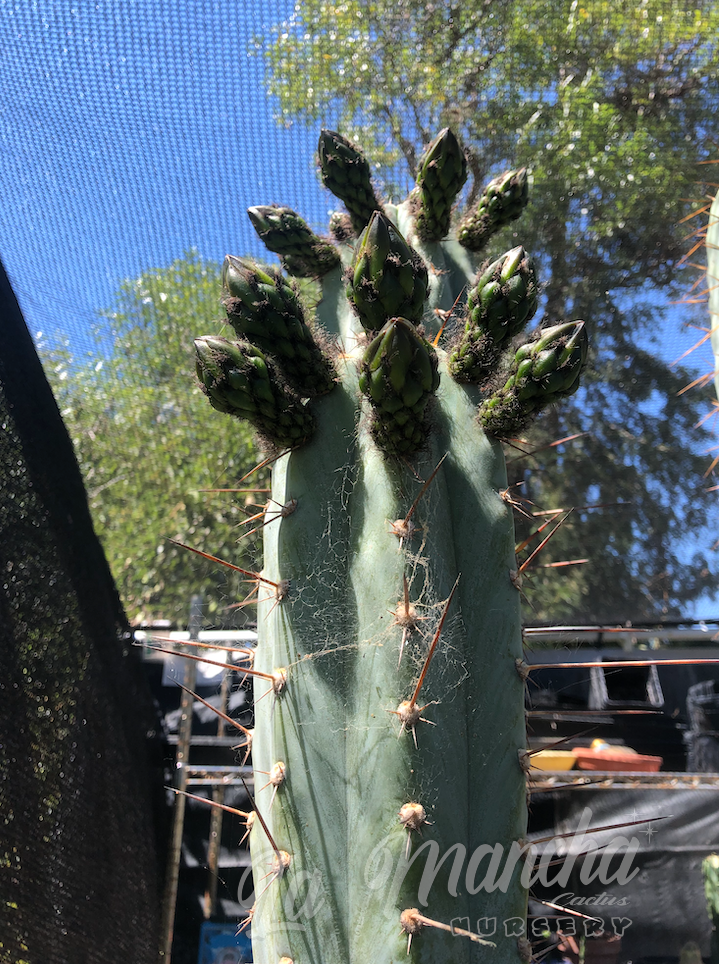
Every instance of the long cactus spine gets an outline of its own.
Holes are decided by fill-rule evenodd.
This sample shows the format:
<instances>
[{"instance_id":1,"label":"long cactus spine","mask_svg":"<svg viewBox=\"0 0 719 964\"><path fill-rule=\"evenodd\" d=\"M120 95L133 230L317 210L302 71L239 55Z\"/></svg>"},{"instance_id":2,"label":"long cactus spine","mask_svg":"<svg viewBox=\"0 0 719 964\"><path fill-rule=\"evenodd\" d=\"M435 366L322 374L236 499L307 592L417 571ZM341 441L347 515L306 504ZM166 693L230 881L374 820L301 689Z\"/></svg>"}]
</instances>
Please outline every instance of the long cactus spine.
<instances>
[{"instance_id":1,"label":"long cactus spine","mask_svg":"<svg viewBox=\"0 0 719 964\"><path fill-rule=\"evenodd\" d=\"M348 204L357 241L337 245L342 265L322 274L322 300L309 327L319 326L339 347L324 369L333 373L334 388L309 402L283 377L281 352L254 367L261 371L260 397L238 398L237 416L255 417L266 438L277 419L276 447L290 450L275 462L272 475L273 506L294 505L291 514L274 513L264 530L264 584L288 587L280 594L261 589L258 616L256 715L253 748L259 814L250 835L257 898L251 922L257 964L337 964L368 961L469 962L488 952L497 963L526 960L526 895L519 856L526 827L526 785L521 760L525 744L521 633L511 510L502 498L506 477L500 441L482 431L481 418L490 419L494 435L506 434L549 401L574 389L586 351L581 323L536 335L518 359L506 343L493 353L497 396L451 376L437 331L462 292L476 284L474 254L455 239L427 240L446 219L447 196L428 189L433 173L402 206L380 205L365 176L369 168L340 136L323 131L319 152L325 180ZM230 412L234 394L220 394L214 369L224 368L199 339L198 376L215 407ZM443 135L427 154L441 172L446 148L453 191L464 180L455 140ZM261 348L252 345L252 325L246 325L244 357ZM282 781L269 785L265 774L281 772Z\"/></svg>"}]
</instances>

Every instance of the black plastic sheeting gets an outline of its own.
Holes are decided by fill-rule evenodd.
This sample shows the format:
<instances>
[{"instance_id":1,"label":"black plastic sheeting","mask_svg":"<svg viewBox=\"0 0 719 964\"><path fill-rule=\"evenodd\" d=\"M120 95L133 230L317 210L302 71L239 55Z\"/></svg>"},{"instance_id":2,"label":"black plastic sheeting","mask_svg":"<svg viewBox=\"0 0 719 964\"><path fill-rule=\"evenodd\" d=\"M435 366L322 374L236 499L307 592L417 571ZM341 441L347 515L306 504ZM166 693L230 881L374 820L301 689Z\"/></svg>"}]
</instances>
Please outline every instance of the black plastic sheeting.
<instances>
[{"instance_id":1,"label":"black plastic sheeting","mask_svg":"<svg viewBox=\"0 0 719 964\"><path fill-rule=\"evenodd\" d=\"M533 885L532 895L603 921L601 925L575 916L573 926L568 915L533 902L534 914L546 913L551 929L557 926L556 914L562 918L562 930L592 937L621 932L620 961L678 958L685 943L696 941L705 957L709 954L711 924L707 913L701 864L706 855L719 851L719 790L579 790L554 794L554 842L541 845L539 849L554 848L554 854L590 851L592 839L599 846L627 841L608 865L608 871L591 880L592 870L599 870L599 858L576 857L570 873L556 880L563 868L560 864L548 869L545 880L553 886ZM583 826L589 826L584 839L558 836L574 832L584 816ZM627 862L624 875L618 872L630 846L637 851ZM590 829L607 826L616 828L593 836ZM641 820L648 821L639 825L620 827Z\"/></svg>"},{"instance_id":2,"label":"black plastic sheeting","mask_svg":"<svg viewBox=\"0 0 719 964\"><path fill-rule=\"evenodd\" d=\"M143 964L156 961L159 912L161 851L166 832L162 822L159 730L137 650L130 645L131 635L101 548L94 533L82 481L70 441L4 271L0 265L0 567L0 900L0 961L103 964Z\"/></svg>"}]
</instances>

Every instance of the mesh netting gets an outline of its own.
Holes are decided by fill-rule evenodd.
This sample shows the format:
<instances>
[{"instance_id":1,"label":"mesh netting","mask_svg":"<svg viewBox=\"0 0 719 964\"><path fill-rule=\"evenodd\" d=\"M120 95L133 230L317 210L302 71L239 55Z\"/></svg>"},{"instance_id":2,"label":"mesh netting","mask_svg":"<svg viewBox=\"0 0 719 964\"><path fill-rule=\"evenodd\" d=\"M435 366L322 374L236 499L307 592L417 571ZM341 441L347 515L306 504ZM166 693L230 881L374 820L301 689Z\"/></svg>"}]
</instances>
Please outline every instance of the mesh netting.
<instances>
[{"instance_id":1,"label":"mesh netting","mask_svg":"<svg viewBox=\"0 0 719 964\"><path fill-rule=\"evenodd\" d=\"M277 123L278 103L266 95L264 58L256 38L282 23L295 7L287 0L270 5L254 0L238 3L222 0L201 7L182 0L138 0L132 3L88 4L39 0L32 4L6 2L0 5L0 39L5 55L0 66L0 135L4 144L0 164L0 252L31 331L52 338L66 333L77 351L87 347L98 309L109 306L121 280L156 266L168 265L194 247L209 260L220 261L229 252L268 257L245 215L248 205L280 203L301 211L314 228L324 231L336 202L319 186L314 159L319 126L333 126L337 114L329 104L316 125ZM691 340L677 325L666 333L666 354L676 358Z\"/></svg>"},{"instance_id":2,"label":"mesh netting","mask_svg":"<svg viewBox=\"0 0 719 964\"><path fill-rule=\"evenodd\" d=\"M166 268L191 252L218 264L227 252L270 259L245 214L248 205L277 203L293 207L323 234L336 202L320 187L314 160L319 126L338 127L337 105L326 104L316 125L277 123L278 104L266 94L265 61L257 38L293 15L293 2L159 0L83 3L78 0L0 0L0 192L0 253L33 338L51 348L66 339L75 359L95 349L92 332L102 310L113 310L121 283L156 268ZM157 933L152 830L140 761L144 755L141 687L122 650L123 617L89 529L78 535L58 491L60 471L47 442L45 415L29 406L20 422L18 371L9 354L2 362L3 486L0 496L3 576L0 615L6 628L0 655L0 735L10 734L0 754L0 802L7 830L0 832L3 910L0 919L0 960L151 960ZM655 351L667 362L679 357L699 336L682 330L680 315L670 316ZM166 616L183 621L185 603ZM702 372L706 363L691 356L687 364ZM161 418L172 418L172 402L165 403ZM698 545L710 541L705 531L695 533ZM227 602L238 598L234 587L226 589ZM161 448L149 457L165 464Z\"/></svg>"},{"instance_id":3,"label":"mesh netting","mask_svg":"<svg viewBox=\"0 0 719 964\"><path fill-rule=\"evenodd\" d=\"M0 618L3 628L0 652L0 868L0 961L151 961L156 958L158 893L152 783L159 789L160 771L152 772L145 740L155 724L136 652L129 648L129 634L103 555L92 529L83 487L70 444L4 275L0 279L1 344L0 361L0 460L4 468L0 485Z\"/></svg>"},{"instance_id":4,"label":"mesh netting","mask_svg":"<svg viewBox=\"0 0 719 964\"><path fill-rule=\"evenodd\" d=\"M0 40L5 53L0 71L0 129L2 133L0 250L31 331L51 337L60 330L69 336L77 352L85 346L98 309L110 303L120 281L154 266L167 265L194 247L206 258L221 261L227 252L262 254L264 250L244 213L249 204L281 202L304 212L310 221L325 226L329 204L313 173L316 130L284 130L272 120L272 106L262 94L263 64L253 38L290 11L290 3L228 2L197 6L181 0L91 4L43 2L0 5Z\"/></svg>"}]
</instances>

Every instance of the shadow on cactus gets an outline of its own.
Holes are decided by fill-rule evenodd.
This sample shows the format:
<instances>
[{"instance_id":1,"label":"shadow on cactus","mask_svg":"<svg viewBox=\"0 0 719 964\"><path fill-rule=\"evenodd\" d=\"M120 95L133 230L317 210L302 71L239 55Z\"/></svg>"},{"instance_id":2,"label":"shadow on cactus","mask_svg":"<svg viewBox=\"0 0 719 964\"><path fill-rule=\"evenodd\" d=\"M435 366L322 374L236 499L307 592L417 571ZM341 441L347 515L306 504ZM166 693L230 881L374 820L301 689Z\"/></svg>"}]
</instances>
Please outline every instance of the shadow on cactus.
<instances>
[{"instance_id":1,"label":"shadow on cactus","mask_svg":"<svg viewBox=\"0 0 719 964\"><path fill-rule=\"evenodd\" d=\"M258 233L290 274L319 279L323 296L313 313L305 309L291 280L238 258L226 258L223 301L238 342L210 336L197 339L197 375L214 408L249 420L279 457L272 468L272 504L264 530L263 586L290 585L280 600L260 589L255 687L257 699L253 749L259 815L250 836L256 896L251 916L255 962L309 964L404 960L451 962L529 960L524 836L526 828L524 681L513 524L500 439L511 436L546 406L575 391L588 348L583 322L556 322L515 344L537 307L537 281L531 258L521 246L480 266L480 252L499 229L519 216L527 202L527 170L509 172L489 183L475 209L450 232L456 198L467 176L464 155L454 135L445 129L428 148L420 164L416 188L402 205L382 204L371 183L369 165L358 149L339 134L323 130L318 151L323 182L347 207L331 218L331 239L320 238L288 207L252 207L248 213ZM269 785L265 776L282 768L282 784ZM278 691L271 681L281 671L287 683Z\"/></svg>"}]
</instances>

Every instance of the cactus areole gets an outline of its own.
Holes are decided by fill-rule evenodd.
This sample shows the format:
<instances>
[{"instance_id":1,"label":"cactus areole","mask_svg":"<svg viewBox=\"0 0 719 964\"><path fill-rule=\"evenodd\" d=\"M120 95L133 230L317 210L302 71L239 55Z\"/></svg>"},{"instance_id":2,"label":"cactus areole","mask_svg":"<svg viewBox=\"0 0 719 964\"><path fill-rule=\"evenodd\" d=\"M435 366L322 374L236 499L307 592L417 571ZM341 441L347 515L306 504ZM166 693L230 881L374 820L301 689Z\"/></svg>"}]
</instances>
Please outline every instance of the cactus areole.
<instances>
[{"instance_id":1,"label":"cactus areole","mask_svg":"<svg viewBox=\"0 0 719 964\"><path fill-rule=\"evenodd\" d=\"M209 336L197 340L197 373L214 408L252 421L267 445L284 452L272 467L272 499L264 531L264 566L259 588L255 727L253 745L257 813L250 836L255 892L251 923L256 964L387 964L409 960L434 964L481 960L517 964L530 955L526 929L527 892L522 877L527 792L520 608L511 505L501 496L507 485L500 439L518 431L541 407L574 390L587 350L583 324L551 322L515 353L505 331L516 334L535 309L535 280L523 248L508 253L496 269L477 261L478 232L464 230L467 246L454 238L422 240L444 223L464 180L456 139L441 134L428 151L417 190L401 205L379 204L360 151L339 135L323 131L319 150L323 180L351 212L333 216L335 240L318 239L292 211L251 208L253 224L297 265L314 265L323 295L313 314L302 308L289 280L233 258L226 263L224 302L241 342ZM484 240L518 214L527 183L525 171L495 179L478 204ZM291 248L280 243L284 224L293 232ZM327 256L325 244L334 244L339 259ZM478 360L474 345L490 345Z\"/></svg>"}]
</instances>

